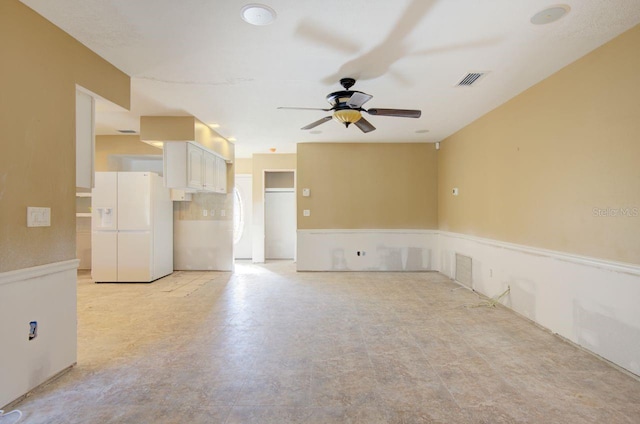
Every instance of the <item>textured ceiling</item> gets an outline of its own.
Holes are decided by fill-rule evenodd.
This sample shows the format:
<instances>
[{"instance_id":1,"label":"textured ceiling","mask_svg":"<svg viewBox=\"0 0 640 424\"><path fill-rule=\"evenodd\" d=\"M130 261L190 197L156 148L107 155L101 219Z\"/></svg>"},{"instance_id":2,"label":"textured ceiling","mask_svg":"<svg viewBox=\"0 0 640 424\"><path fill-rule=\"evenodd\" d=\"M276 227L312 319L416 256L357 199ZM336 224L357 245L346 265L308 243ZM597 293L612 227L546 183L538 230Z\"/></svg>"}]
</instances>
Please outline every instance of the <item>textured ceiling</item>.
<instances>
[{"instance_id":1,"label":"textured ceiling","mask_svg":"<svg viewBox=\"0 0 640 424\"><path fill-rule=\"evenodd\" d=\"M115 133L115 129L139 129L139 115L192 114L204 122L219 124L218 133L236 139L236 156L243 157L275 147L278 152L295 152L295 143L314 141L351 142L433 142L441 140L551 74L640 22L640 0L567 0L571 12L555 23L537 26L528 21L537 12L556 3L537 0L322 0L272 0L267 3L279 14L275 22L267 26L250 26L240 19L240 10L247 1L227 0L21 0L132 77L132 112L124 112L104 104L97 108L97 133ZM378 129L365 135L353 126L347 129L332 120L316 128L318 135L298 129L328 114L321 111L278 110L277 106L326 107L325 94L341 89L338 80L346 76L359 79L353 88L375 96L364 107L422 109L421 119L366 116ZM476 86L463 88L453 86L470 71L489 71Z\"/></svg>"}]
</instances>

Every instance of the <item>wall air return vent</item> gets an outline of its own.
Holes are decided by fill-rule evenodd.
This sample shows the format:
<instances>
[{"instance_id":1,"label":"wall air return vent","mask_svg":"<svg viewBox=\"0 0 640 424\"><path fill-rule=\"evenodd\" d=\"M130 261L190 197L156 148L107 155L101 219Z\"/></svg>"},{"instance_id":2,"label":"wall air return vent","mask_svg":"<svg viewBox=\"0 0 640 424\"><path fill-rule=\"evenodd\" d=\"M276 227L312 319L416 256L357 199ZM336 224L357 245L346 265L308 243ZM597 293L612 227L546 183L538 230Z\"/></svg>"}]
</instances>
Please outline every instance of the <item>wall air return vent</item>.
<instances>
[{"instance_id":1,"label":"wall air return vent","mask_svg":"<svg viewBox=\"0 0 640 424\"><path fill-rule=\"evenodd\" d=\"M472 288L472 258L458 253L455 253L455 280L468 288Z\"/></svg>"},{"instance_id":2,"label":"wall air return vent","mask_svg":"<svg viewBox=\"0 0 640 424\"><path fill-rule=\"evenodd\" d=\"M456 86L460 86L467 87L475 85L481 79L486 75L486 72L471 72L467 74L456 84Z\"/></svg>"}]
</instances>

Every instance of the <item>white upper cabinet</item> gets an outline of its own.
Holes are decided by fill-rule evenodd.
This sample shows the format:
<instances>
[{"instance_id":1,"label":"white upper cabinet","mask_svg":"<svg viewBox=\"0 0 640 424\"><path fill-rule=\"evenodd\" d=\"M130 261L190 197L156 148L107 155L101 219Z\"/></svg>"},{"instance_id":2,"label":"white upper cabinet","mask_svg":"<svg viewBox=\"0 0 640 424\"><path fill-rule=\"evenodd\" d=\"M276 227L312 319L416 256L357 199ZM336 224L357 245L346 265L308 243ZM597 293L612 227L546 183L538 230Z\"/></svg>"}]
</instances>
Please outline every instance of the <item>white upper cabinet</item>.
<instances>
[{"instance_id":1,"label":"white upper cabinet","mask_svg":"<svg viewBox=\"0 0 640 424\"><path fill-rule=\"evenodd\" d=\"M164 169L165 185L170 188L185 190L194 192L198 191L226 193L226 161L214 153L191 142L164 142Z\"/></svg>"},{"instance_id":2,"label":"white upper cabinet","mask_svg":"<svg viewBox=\"0 0 640 424\"><path fill-rule=\"evenodd\" d=\"M226 172L227 170L226 161L222 158L217 157L217 165L216 169L217 177L216 179L217 183L217 191L220 193L227 193L227 177Z\"/></svg>"},{"instance_id":3,"label":"white upper cabinet","mask_svg":"<svg viewBox=\"0 0 640 424\"><path fill-rule=\"evenodd\" d=\"M190 143L187 143L187 153L188 157L187 170L188 179L186 187L201 190L204 188L204 174L203 170L204 160L204 151L200 148Z\"/></svg>"},{"instance_id":4,"label":"white upper cabinet","mask_svg":"<svg viewBox=\"0 0 640 424\"><path fill-rule=\"evenodd\" d=\"M215 192L219 190L217 190L217 174L216 172L217 156L214 155L208 152L204 152L204 182L203 187L205 191L211 191Z\"/></svg>"}]
</instances>

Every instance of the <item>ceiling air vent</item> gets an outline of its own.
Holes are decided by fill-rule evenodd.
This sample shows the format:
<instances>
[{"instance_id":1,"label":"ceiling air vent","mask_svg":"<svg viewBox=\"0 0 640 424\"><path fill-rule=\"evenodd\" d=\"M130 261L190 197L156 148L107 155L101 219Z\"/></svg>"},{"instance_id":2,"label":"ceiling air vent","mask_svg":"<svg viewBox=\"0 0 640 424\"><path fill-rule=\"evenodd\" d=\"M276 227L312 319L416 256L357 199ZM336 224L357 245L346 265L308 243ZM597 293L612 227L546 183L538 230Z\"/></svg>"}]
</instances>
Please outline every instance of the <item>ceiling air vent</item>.
<instances>
[{"instance_id":1,"label":"ceiling air vent","mask_svg":"<svg viewBox=\"0 0 640 424\"><path fill-rule=\"evenodd\" d=\"M135 130L127 129L122 129L120 130L117 131L124 134L135 134L136 132Z\"/></svg>"},{"instance_id":2,"label":"ceiling air vent","mask_svg":"<svg viewBox=\"0 0 640 424\"><path fill-rule=\"evenodd\" d=\"M466 87L471 86L477 83L480 79L486 75L486 72L472 72L467 74L455 85L458 86L464 86Z\"/></svg>"}]
</instances>

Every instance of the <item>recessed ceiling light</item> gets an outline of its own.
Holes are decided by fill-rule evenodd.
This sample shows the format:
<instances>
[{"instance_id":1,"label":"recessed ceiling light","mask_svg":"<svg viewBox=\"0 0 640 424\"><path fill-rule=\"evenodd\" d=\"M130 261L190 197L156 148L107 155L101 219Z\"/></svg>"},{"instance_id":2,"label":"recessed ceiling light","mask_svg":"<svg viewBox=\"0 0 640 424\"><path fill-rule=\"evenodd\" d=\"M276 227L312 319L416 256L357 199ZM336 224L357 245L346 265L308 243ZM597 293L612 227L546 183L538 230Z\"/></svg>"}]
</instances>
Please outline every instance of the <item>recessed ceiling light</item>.
<instances>
[{"instance_id":1,"label":"recessed ceiling light","mask_svg":"<svg viewBox=\"0 0 640 424\"><path fill-rule=\"evenodd\" d=\"M271 24L275 20L276 16L276 12L270 7L265 5L259 4L246 4L241 10L241 16L244 21L250 24L259 26Z\"/></svg>"},{"instance_id":2,"label":"recessed ceiling light","mask_svg":"<svg viewBox=\"0 0 640 424\"><path fill-rule=\"evenodd\" d=\"M570 11L570 6L566 5L557 5L548 8L537 13L530 19L531 24L540 25L551 23L557 21L565 15Z\"/></svg>"},{"instance_id":3,"label":"recessed ceiling light","mask_svg":"<svg viewBox=\"0 0 640 424\"><path fill-rule=\"evenodd\" d=\"M420 134L427 133L430 131L427 129L422 129L420 130L416 130L415 133Z\"/></svg>"}]
</instances>

